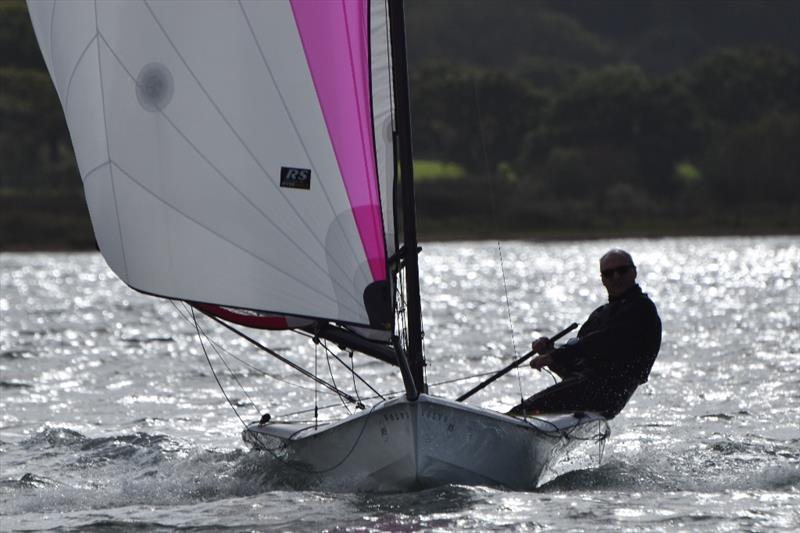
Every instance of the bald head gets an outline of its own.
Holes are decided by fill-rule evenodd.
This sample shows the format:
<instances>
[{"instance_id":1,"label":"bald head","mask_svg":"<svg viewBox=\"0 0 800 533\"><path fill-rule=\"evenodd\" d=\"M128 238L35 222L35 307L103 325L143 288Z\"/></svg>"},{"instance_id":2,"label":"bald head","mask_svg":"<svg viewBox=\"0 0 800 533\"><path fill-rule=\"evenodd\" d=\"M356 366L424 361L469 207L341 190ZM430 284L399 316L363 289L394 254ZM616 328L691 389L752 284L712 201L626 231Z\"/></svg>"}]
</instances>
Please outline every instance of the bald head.
<instances>
[{"instance_id":1,"label":"bald head","mask_svg":"<svg viewBox=\"0 0 800 533\"><path fill-rule=\"evenodd\" d=\"M629 253L621 249L609 249L600 259L601 266L605 259L609 258L614 257L627 261L629 265L634 265L632 257Z\"/></svg>"},{"instance_id":2,"label":"bald head","mask_svg":"<svg viewBox=\"0 0 800 533\"><path fill-rule=\"evenodd\" d=\"M614 297L622 294L632 287L635 283L637 273L635 265L631 256L628 252L620 249L611 249L602 256L600 260L600 266L601 276L603 284L607 290L609 297Z\"/></svg>"}]
</instances>

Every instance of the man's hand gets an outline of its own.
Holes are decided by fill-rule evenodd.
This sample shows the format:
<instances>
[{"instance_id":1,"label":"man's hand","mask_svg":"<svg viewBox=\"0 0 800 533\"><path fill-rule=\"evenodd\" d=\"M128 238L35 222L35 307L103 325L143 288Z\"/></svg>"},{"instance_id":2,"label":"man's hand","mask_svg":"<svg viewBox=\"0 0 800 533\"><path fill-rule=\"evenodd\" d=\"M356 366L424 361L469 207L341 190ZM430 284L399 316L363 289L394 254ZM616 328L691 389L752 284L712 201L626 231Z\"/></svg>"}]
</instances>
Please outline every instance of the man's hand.
<instances>
[{"instance_id":1,"label":"man's hand","mask_svg":"<svg viewBox=\"0 0 800 533\"><path fill-rule=\"evenodd\" d=\"M551 351L533 358L530 362L530 366L537 370L541 370L545 366L549 365L552 361Z\"/></svg>"},{"instance_id":2,"label":"man's hand","mask_svg":"<svg viewBox=\"0 0 800 533\"><path fill-rule=\"evenodd\" d=\"M531 348L533 352L540 354L544 354L548 353L553 350L553 346L549 338L545 337L540 337L532 342Z\"/></svg>"},{"instance_id":3,"label":"man's hand","mask_svg":"<svg viewBox=\"0 0 800 533\"><path fill-rule=\"evenodd\" d=\"M552 362L552 358L550 355L553 350L553 345L549 338L545 337L540 337L532 342L531 349L536 353L541 354L537 357L533 358L530 362L531 367L538 370Z\"/></svg>"}]
</instances>

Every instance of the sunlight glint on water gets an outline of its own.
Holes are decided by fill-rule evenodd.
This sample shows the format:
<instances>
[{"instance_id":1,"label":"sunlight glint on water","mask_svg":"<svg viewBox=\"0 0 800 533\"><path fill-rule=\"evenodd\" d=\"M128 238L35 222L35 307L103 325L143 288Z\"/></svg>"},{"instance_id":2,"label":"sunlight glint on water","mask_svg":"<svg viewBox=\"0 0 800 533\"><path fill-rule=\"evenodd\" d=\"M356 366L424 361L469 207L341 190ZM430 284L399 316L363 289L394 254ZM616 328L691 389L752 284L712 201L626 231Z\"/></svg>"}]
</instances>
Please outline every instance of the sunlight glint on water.
<instances>
[{"instance_id":1,"label":"sunlight glint on water","mask_svg":"<svg viewBox=\"0 0 800 533\"><path fill-rule=\"evenodd\" d=\"M345 487L309 484L284 465L243 449L239 436L241 425L217 388L185 309L129 290L109 271L98 254L3 254L0 258L0 417L0 529L124 525L160 528L321 529L327 528L479 530L513 528L669 529L795 530L800 523L800 327L800 246L795 238L701 238L501 244L512 320L510 326L495 242L425 243L421 264L428 380L433 383L496 369L525 352L533 335L553 333L573 321L581 321L605 299L597 271L599 256L612 245L629 248L638 264L641 284L658 305L664 324L664 344L649 383L639 389L625 411L614 422L602 467L566 474L535 492L510 492L484 487L447 487L411 494L352 494ZM277 416L313 407L315 386L212 325L202 322L212 338L232 354L272 375L267 377L226 356L247 396L218 362L215 366L242 417L249 421L265 410ZM525 367L469 400L501 410L553 381ZM259 338L312 369L316 350L308 340L285 333L269 333ZM401 382L391 368L356 355L356 370L381 390L402 390ZM347 414L336 398L318 390L322 418L337 418ZM476 381L432 386L433 393L453 398ZM336 382L352 391L352 379L335 367ZM318 352L320 368L328 372L322 353Z\"/></svg>"}]
</instances>

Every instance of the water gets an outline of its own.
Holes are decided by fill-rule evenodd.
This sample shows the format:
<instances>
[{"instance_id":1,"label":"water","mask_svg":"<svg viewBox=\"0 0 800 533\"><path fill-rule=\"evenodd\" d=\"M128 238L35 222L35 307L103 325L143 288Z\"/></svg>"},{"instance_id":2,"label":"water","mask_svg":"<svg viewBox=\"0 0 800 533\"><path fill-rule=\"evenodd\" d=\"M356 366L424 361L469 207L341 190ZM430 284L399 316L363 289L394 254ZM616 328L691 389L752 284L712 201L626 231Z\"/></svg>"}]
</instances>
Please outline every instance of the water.
<instances>
[{"instance_id":1,"label":"water","mask_svg":"<svg viewBox=\"0 0 800 533\"><path fill-rule=\"evenodd\" d=\"M600 467L569 473L532 492L512 492L495 488L452 486L405 494L358 494L343 486L320 485L259 454L245 450L239 438L241 425L217 387L185 309L129 290L110 272L98 254L3 254L0 258L0 409L0 530L80 529L315 530L537 530L541 529L642 530L796 530L800 525L800 247L797 237L766 238L692 238L604 242L502 243L513 333L510 328L495 243L466 242L425 245L421 264L429 381L433 383L496 369L525 351L532 336L551 333L584 317L605 298L597 274L597 258L611 245L630 249L639 266L639 282L659 306L665 330L663 347L648 384L639 389L625 411L612 422L612 433ZM273 375L268 377L226 356L245 394L218 361L214 364L230 396L245 420L257 417L246 396L277 416L314 406L314 385L205 321L200 325L238 358ZM549 376L526 369L510 374L469 401L502 410L551 382ZM314 367L314 344L282 332L258 337L308 368ZM382 390L400 390L401 382L387 367L356 355L355 370ZM322 417L333 418L346 414L335 398L318 391ZM475 381L433 386L434 393L453 398ZM352 391L352 379L334 366L336 383ZM320 350L317 354L320 373L327 376L327 364Z\"/></svg>"}]
</instances>

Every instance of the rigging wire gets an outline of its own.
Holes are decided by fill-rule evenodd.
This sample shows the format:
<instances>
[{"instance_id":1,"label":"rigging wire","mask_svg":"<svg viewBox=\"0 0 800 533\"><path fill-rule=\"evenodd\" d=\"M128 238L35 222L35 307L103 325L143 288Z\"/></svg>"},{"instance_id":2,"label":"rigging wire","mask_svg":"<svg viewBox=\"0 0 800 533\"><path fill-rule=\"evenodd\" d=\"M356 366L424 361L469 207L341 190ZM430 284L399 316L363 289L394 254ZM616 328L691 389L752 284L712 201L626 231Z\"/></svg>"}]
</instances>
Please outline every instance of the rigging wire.
<instances>
[{"instance_id":1,"label":"rigging wire","mask_svg":"<svg viewBox=\"0 0 800 533\"><path fill-rule=\"evenodd\" d=\"M495 374L495 371L489 371L445 380L428 384L432 387L484 377L490 375ZM390 400L404 394L405 390L396 390L385 393L382 395L377 393L374 395L360 398L365 401L372 400L380 398L382 400ZM314 408L310 408L282 414L276 416L276 418L289 417L312 412ZM333 403L319 407L320 410L327 409L339 406L339 403Z\"/></svg>"},{"instance_id":2,"label":"rigging wire","mask_svg":"<svg viewBox=\"0 0 800 533\"><path fill-rule=\"evenodd\" d=\"M438 386L446 384L454 383L467 380L485 376L492 375L496 373L496 371L488 371L468 376L464 376L460 377L437 382L430 384L430 386Z\"/></svg>"},{"instance_id":3,"label":"rigging wire","mask_svg":"<svg viewBox=\"0 0 800 533\"><path fill-rule=\"evenodd\" d=\"M376 407L381 404L379 402L372 406L368 412L364 415L364 421L358 434L355 438L352 445L348 451L342 456L340 460L331 466L321 469L302 468L299 463L285 460L278 452L284 449L282 445L275 448L263 447L263 443L259 442L260 446L258 449L266 451L276 460L288 467L299 472L306 474L323 474L334 470L343 464L352 454L355 450L363 435ZM304 429L302 429L288 438L290 440L298 433Z\"/></svg>"},{"instance_id":4,"label":"rigging wire","mask_svg":"<svg viewBox=\"0 0 800 533\"><path fill-rule=\"evenodd\" d=\"M356 403L356 399L349 394L335 387L326 381L318 377L316 374L309 371L286 358L275 351L265 346L251 337L215 316L211 315L206 315L211 319L249 342L260 349L296 370L305 376L331 391L341 396L352 403Z\"/></svg>"},{"instance_id":5,"label":"rigging wire","mask_svg":"<svg viewBox=\"0 0 800 533\"><path fill-rule=\"evenodd\" d=\"M490 375L495 374L495 370L481 373L435 382L428 385L432 387L483 377ZM394 390L383 395L377 394L360 398L365 401L377 399L379 398L384 401L393 399L405 393L405 390ZM275 419L290 417L311 412L315 409L309 408L282 414L276 415ZM319 411L339 406L339 403L332 403L319 407Z\"/></svg>"},{"instance_id":6,"label":"rigging wire","mask_svg":"<svg viewBox=\"0 0 800 533\"><path fill-rule=\"evenodd\" d=\"M484 170L489 186L490 205L492 221L495 231L497 231L496 208L496 202L493 175L490 171L488 153L484 136L484 132L477 83L474 76L471 78L474 98L477 114L479 138L482 150ZM510 300L508 292L508 288L500 239L498 237L497 245L505 299L507 317L508 319L514 357L518 357L518 352L516 344L515 335L511 313ZM516 372L518 383L521 402L525 400L522 388L521 374L518 366Z\"/></svg>"},{"instance_id":7,"label":"rigging wire","mask_svg":"<svg viewBox=\"0 0 800 533\"><path fill-rule=\"evenodd\" d=\"M397 282L395 285L396 308L398 329L398 335L401 342L401 347L404 351L408 349L407 342L408 329L406 307L405 282L405 269L398 269Z\"/></svg>"},{"instance_id":8,"label":"rigging wire","mask_svg":"<svg viewBox=\"0 0 800 533\"><path fill-rule=\"evenodd\" d=\"M227 362L218 350L221 349L227 354L233 357L243 364L256 368L235 356L215 343L203 329L199 327L199 323L195 320L194 325L201 331L203 335L215 351L217 355L227 369L232 378L234 379L259 416L261 415L261 410L247 392ZM353 372L351 368L348 368L344 362L340 359L328 348L326 344L323 344L323 348L347 369ZM332 381L334 386L336 386L335 379L328 359L328 366ZM352 414L344 400L339 396L341 402L348 414ZM385 398L359 376L359 378L367 384L381 399ZM356 405L364 408L359 398ZM298 386L298 387L311 390L309 387ZM317 337L314 342L320 342ZM355 388L355 374L353 378ZM181 310L176 307L180 313ZM333 404L334 406L339 404ZM352 351L351 356L352 359Z\"/></svg>"},{"instance_id":9,"label":"rigging wire","mask_svg":"<svg viewBox=\"0 0 800 533\"><path fill-rule=\"evenodd\" d=\"M353 376L353 384L357 399L358 397L358 391L355 379L357 378L369 388L378 398L385 399L384 396L367 381L363 378L356 372L355 372L353 367L348 367L346 363L343 361L332 351L325 345L322 347L327 350L330 355L349 371L350 371ZM351 350L350 352L351 366L353 359L353 354Z\"/></svg>"},{"instance_id":10,"label":"rigging wire","mask_svg":"<svg viewBox=\"0 0 800 533\"><path fill-rule=\"evenodd\" d=\"M272 374L260 368L237 356L212 339L208 334L204 332L204 336L209 343L214 347L216 351L222 351L228 356L234 359L244 366L264 376L291 386L300 389L309 391L313 390L311 387L305 386L282 378ZM193 325L192 321L174 301L170 299L170 302L179 314L189 325ZM329 394L335 394L326 390L325 392ZM189 305L184 303L186 307L190 307Z\"/></svg>"},{"instance_id":11,"label":"rigging wire","mask_svg":"<svg viewBox=\"0 0 800 533\"><path fill-rule=\"evenodd\" d=\"M183 313L185 312L170 299L170 302L181 317L194 327L199 328L202 335L215 350L233 377L233 372L220 353L220 350L243 365L261 374L294 387L310 391L312 387L307 387L282 379L263 370L238 357L214 341L199 325L195 317L193 321ZM361 403L369 400L380 399L385 401L396 397L404 393L402 390L392 391L382 394L354 370L353 362L349 368L326 344L322 345L325 350L349 371L352 373L357 394L357 389L355 383L356 378L370 388L374 395L363 397L358 396L356 402ZM433 387L479 378L494 374L494 370L435 382L428 384ZM317 404L314 408L306 409L280 414L275 418L288 418L306 413L328 409L341 405L341 403L335 403L321 406ZM242 385L237 381L255 409L259 410ZM312 339L313 335L300 330L295 331ZM194 309L187 305L188 311L194 316ZM322 390L318 392L336 394L327 390ZM315 382L315 389L319 390Z\"/></svg>"},{"instance_id":12,"label":"rigging wire","mask_svg":"<svg viewBox=\"0 0 800 533\"><path fill-rule=\"evenodd\" d=\"M330 361L330 350L327 349L327 346L322 345L326 352L326 361L328 369L332 384L336 387L337 386ZM344 401L340 396L340 400L348 415L352 414L352 412ZM316 356L317 347L321 344L318 338L314 338L315 346L315 358ZM359 401L356 405L360 404Z\"/></svg>"},{"instance_id":13,"label":"rigging wire","mask_svg":"<svg viewBox=\"0 0 800 533\"><path fill-rule=\"evenodd\" d=\"M349 350L350 367L350 371L353 379L353 383L354 391L359 402L363 406L357 386L354 367L354 357L353 350Z\"/></svg>"},{"instance_id":14,"label":"rigging wire","mask_svg":"<svg viewBox=\"0 0 800 533\"><path fill-rule=\"evenodd\" d=\"M319 382L315 381L314 400L314 426L316 430L318 426L318 416L319 412L318 405L318 383ZM314 373L315 377L317 376L318 356L318 343L314 343Z\"/></svg>"},{"instance_id":15,"label":"rigging wire","mask_svg":"<svg viewBox=\"0 0 800 533\"><path fill-rule=\"evenodd\" d=\"M261 416L262 412L248 393L226 360L222 356L213 343L211 345L217 356L226 368L230 376L237 384L259 417ZM208 339L208 335L199 326L196 322L196 326L199 332L202 332L202 335Z\"/></svg>"},{"instance_id":16,"label":"rigging wire","mask_svg":"<svg viewBox=\"0 0 800 533\"><path fill-rule=\"evenodd\" d=\"M244 427L247 430L247 425L239 414L230 398L229 398L222 385L210 359L203 342L201 333L195 317L194 310L192 310L192 318L193 318L203 352L213 375L218 385L220 390L233 411Z\"/></svg>"},{"instance_id":17,"label":"rigging wire","mask_svg":"<svg viewBox=\"0 0 800 533\"><path fill-rule=\"evenodd\" d=\"M354 388L356 388L356 393L358 396L358 392L355 383L356 378L368 387L375 394L382 399L385 399L370 383L357 373L354 370L352 366L352 350L350 351L351 363L350 367L335 354L332 350L328 348L327 343L321 345L330 355L349 371L353 374L354 384ZM292 330L297 333L313 339L314 336L302 330Z\"/></svg>"},{"instance_id":18,"label":"rigging wire","mask_svg":"<svg viewBox=\"0 0 800 533\"><path fill-rule=\"evenodd\" d=\"M170 302L181 317L190 325L196 328L214 350L255 410L260 416L261 410L235 375L230 366L220 352L222 352L236 360L241 364L261 374L300 389L331 394L335 394L327 389L319 390L316 381L314 389L285 380L269 373L238 357L213 340L207 332L200 326L196 319L193 308L184 302L187 310L182 309L171 299ZM355 405L363 407L363 400L359 397L355 382L356 378L365 384L375 395L364 399L377 399L386 400L385 396L378 391L367 381L354 370L353 363L349 366L343 361L324 342L322 346L326 352L352 373L357 396ZM342 402L317 408L322 409L343 405L350 414L351 412L341 395L337 395ZM278 416L286 417L314 410L309 409ZM314 336L301 330L293 330L314 340ZM334 387L336 385L332 370L328 361L329 370ZM185 312L191 313L191 318L185 314ZM315 343L320 341L317 337Z\"/></svg>"}]
</instances>

